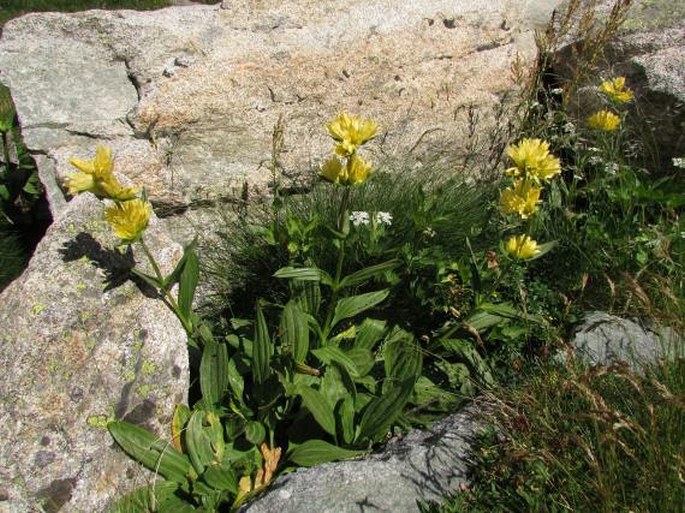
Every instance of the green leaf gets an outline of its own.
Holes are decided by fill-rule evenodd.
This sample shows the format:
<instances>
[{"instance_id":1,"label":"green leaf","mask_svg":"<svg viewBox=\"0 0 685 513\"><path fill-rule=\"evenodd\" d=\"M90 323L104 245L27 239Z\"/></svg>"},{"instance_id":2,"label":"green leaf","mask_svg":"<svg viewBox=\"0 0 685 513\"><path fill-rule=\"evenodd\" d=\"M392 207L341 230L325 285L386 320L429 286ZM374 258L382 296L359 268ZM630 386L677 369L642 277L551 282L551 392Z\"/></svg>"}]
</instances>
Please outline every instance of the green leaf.
<instances>
[{"instance_id":1,"label":"green leaf","mask_svg":"<svg viewBox=\"0 0 685 513\"><path fill-rule=\"evenodd\" d=\"M257 305L255 331L255 335L252 350L252 370L254 381L258 384L262 383L267 380L271 373L270 360L273 353L273 347L264 315L260 305Z\"/></svg>"},{"instance_id":2,"label":"green leaf","mask_svg":"<svg viewBox=\"0 0 685 513\"><path fill-rule=\"evenodd\" d=\"M415 383L415 379L409 379L394 386L391 390L379 397L374 398L366 407L359 424L359 432L356 439L359 442L366 440L378 441L385 436L389 427L395 419L399 416L411 393Z\"/></svg>"},{"instance_id":3,"label":"green leaf","mask_svg":"<svg viewBox=\"0 0 685 513\"><path fill-rule=\"evenodd\" d=\"M347 356L353 362L357 372L357 378L362 378L368 374L373 368L375 364L375 357L372 351L364 348L354 347L344 352Z\"/></svg>"},{"instance_id":4,"label":"green leaf","mask_svg":"<svg viewBox=\"0 0 685 513\"><path fill-rule=\"evenodd\" d=\"M172 441L174 446L179 452L183 453L185 452L184 445L184 434L186 425L190 418L192 413L188 406L181 404L177 404L174 410L171 426L172 434Z\"/></svg>"},{"instance_id":5,"label":"green leaf","mask_svg":"<svg viewBox=\"0 0 685 513\"><path fill-rule=\"evenodd\" d=\"M140 278L154 289L156 290L160 289L162 284L160 282L157 278L147 274L141 271L134 267L131 271L133 274Z\"/></svg>"},{"instance_id":6,"label":"green leaf","mask_svg":"<svg viewBox=\"0 0 685 513\"><path fill-rule=\"evenodd\" d=\"M189 457L192 464L198 474L202 474L207 466L221 462L224 456L225 446L223 426L220 419L216 413L202 410L195 410L192 415L187 425L185 438Z\"/></svg>"},{"instance_id":7,"label":"green leaf","mask_svg":"<svg viewBox=\"0 0 685 513\"><path fill-rule=\"evenodd\" d=\"M294 361L297 363L303 363L309 351L309 333L307 317L293 301L289 301L284 308L281 319L281 335L283 343L291 349Z\"/></svg>"},{"instance_id":8,"label":"green leaf","mask_svg":"<svg viewBox=\"0 0 685 513\"><path fill-rule=\"evenodd\" d=\"M335 306L334 317L330 326L333 327L340 321L354 316L375 306L385 300L389 293L388 289L381 290L340 299Z\"/></svg>"},{"instance_id":9,"label":"green leaf","mask_svg":"<svg viewBox=\"0 0 685 513\"><path fill-rule=\"evenodd\" d=\"M368 350L372 350L375 345L384 335L386 327L386 321L368 318L366 317L357 331L357 336L354 347Z\"/></svg>"},{"instance_id":10,"label":"green leaf","mask_svg":"<svg viewBox=\"0 0 685 513\"><path fill-rule=\"evenodd\" d=\"M328 433L335 436L335 419L333 409L324 396L318 391L305 385L296 387L297 394L302 397L304 407L311 412L314 418L321 427Z\"/></svg>"},{"instance_id":11,"label":"green leaf","mask_svg":"<svg viewBox=\"0 0 685 513\"><path fill-rule=\"evenodd\" d=\"M259 445L265 439L266 435L266 430L264 426L261 422L255 421L248 421L245 427L245 434L248 441L255 445Z\"/></svg>"},{"instance_id":12,"label":"green leaf","mask_svg":"<svg viewBox=\"0 0 685 513\"><path fill-rule=\"evenodd\" d=\"M422 363L422 356L421 349L414 336L406 331L396 327L387 338L383 348L385 372L387 377L392 379L386 379L386 387L407 380L415 380L421 375Z\"/></svg>"},{"instance_id":13,"label":"green leaf","mask_svg":"<svg viewBox=\"0 0 685 513\"><path fill-rule=\"evenodd\" d=\"M330 365L334 361L338 363L342 366L354 377L360 377L360 373L356 366L354 361L339 348L335 346L329 346L313 350L312 353L313 354L326 365Z\"/></svg>"},{"instance_id":14,"label":"green leaf","mask_svg":"<svg viewBox=\"0 0 685 513\"><path fill-rule=\"evenodd\" d=\"M303 268L298 268L287 266L289 267L284 267L275 272L273 276L277 278L288 279L295 279L303 281L310 281L319 282L330 286L333 282L333 281L329 274L318 268L307 267Z\"/></svg>"},{"instance_id":15,"label":"green leaf","mask_svg":"<svg viewBox=\"0 0 685 513\"><path fill-rule=\"evenodd\" d=\"M349 396L339 402L336 408L337 418L339 419L343 440L346 444L351 444L354 438L355 431L354 426L355 409L354 406L355 401L353 397Z\"/></svg>"},{"instance_id":16,"label":"green leaf","mask_svg":"<svg viewBox=\"0 0 685 513\"><path fill-rule=\"evenodd\" d=\"M393 259L388 261L367 267L343 278L339 284L339 288L349 287L362 284L375 277L383 274L398 267L401 262L397 259Z\"/></svg>"},{"instance_id":17,"label":"green leaf","mask_svg":"<svg viewBox=\"0 0 685 513\"><path fill-rule=\"evenodd\" d=\"M492 386L496 383L492 375L489 364L481 356L470 341L461 339L445 339L440 341L443 347L454 354L461 356L466 359L469 364L476 375L485 386Z\"/></svg>"},{"instance_id":18,"label":"green leaf","mask_svg":"<svg viewBox=\"0 0 685 513\"><path fill-rule=\"evenodd\" d=\"M192 304L195 292L199 279L199 260L196 252L192 249L186 248L184 253L185 263L182 270L179 281L178 304L180 312L185 318L189 317L192 310Z\"/></svg>"},{"instance_id":19,"label":"green leaf","mask_svg":"<svg viewBox=\"0 0 685 513\"><path fill-rule=\"evenodd\" d=\"M115 440L129 456L150 470L160 475L166 479L183 485L193 473L189 459L174 448L172 444L161 439L156 435L140 427L125 421L112 421L106 426Z\"/></svg>"},{"instance_id":20,"label":"green leaf","mask_svg":"<svg viewBox=\"0 0 685 513\"><path fill-rule=\"evenodd\" d=\"M233 393L233 397L241 404L244 404L243 394L244 392L244 379L240 372L238 371L236 359L237 355L234 355L229 361L227 371L228 383Z\"/></svg>"},{"instance_id":21,"label":"green leaf","mask_svg":"<svg viewBox=\"0 0 685 513\"><path fill-rule=\"evenodd\" d=\"M321 440L314 439L309 440L289 451L288 456L288 460L300 466L309 467L317 465L322 463L360 456L364 454L365 451L345 449Z\"/></svg>"},{"instance_id":22,"label":"green leaf","mask_svg":"<svg viewBox=\"0 0 685 513\"><path fill-rule=\"evenodd\" d=\"M179 513L188 513L196 511L191 505L176 494L179 490L179 484L171 481L158 481L151 485L146 485L138 488L119 499L112 505L108 508L107 513L147 513L151 512L166 513L178 512Z\"/></svg>"},{"instance_id":23,"label":"green leaf","mask_svg":"<svg viewBox=\"0 0 685 513\"><path fill-rule=\"evenodd\" d=\"M321 289L318 282L310 281L291 280L290 282L291 296L296 303L303 312L313 315L317 314L319 310L321 302Z\"/></svg>"},{"instance_id":24,"label":"green leaf","mask_svg":"<svg viewBox=\"0 0 685 513\"><path fill-rule=\"evenodd\" d=\"M227 349L226 345L221 343L212 342L205 343L200 364L200 385L203 399L214 406L220 403L228 386L229 378L228 368L229 364Z\"/></svg>"},{"instance_id":25,"label":"green leaf","mask_svg":"<svg viewBox=\"0 0 685 513\"><path fill-rule=\"evenodd\" d=\"M210 465L200 477L208 486L217 491L227 491L233 494L238 494L238 479L229 461L224 460L221 464L216 464Z\"/></svg>"},{"instance_id":26,"label":"green leaf","mask_svg":"<svg viewBox=\"0 0 685 513\"><path fill-rule=\"evenodd\" d=\"M164 287L168 289L177 282L184 268L186 262L191 253L195 254L197 243L197 236L191 243L184 247L184 251L182 257L176 265L173 271L165 278L163 283Z\"/></svg>"}]
</instances>

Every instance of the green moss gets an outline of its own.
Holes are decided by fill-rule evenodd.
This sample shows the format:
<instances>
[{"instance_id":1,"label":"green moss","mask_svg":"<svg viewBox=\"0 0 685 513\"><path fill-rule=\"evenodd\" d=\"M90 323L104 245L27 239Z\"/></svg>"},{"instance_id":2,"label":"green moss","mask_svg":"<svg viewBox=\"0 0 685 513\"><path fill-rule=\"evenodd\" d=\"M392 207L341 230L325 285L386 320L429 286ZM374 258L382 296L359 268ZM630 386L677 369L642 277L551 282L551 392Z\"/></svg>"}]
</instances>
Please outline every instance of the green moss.
<instances>
[{"instance_id":1,"label":"green moss","mask_svg":"<svg viewBox=\"0 0 685 513\"><path fill-rule=\"evenodd\" d=\"M46 307L46 305L41 303L36 303L32 306L31 311L33 315L37 315L41 313Z\"/></svg>"}]
</instances>

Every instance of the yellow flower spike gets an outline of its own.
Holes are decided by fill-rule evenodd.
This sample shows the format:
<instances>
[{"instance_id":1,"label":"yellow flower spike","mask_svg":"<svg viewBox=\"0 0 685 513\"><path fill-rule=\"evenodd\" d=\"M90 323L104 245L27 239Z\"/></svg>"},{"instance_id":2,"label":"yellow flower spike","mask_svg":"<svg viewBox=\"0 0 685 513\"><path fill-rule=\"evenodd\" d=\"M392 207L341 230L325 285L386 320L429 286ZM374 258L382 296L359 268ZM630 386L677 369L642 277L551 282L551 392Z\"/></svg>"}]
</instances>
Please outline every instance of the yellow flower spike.
<instances>
[{"instance_id":1,"label":"yellow flower spike","mask_svg":"<svg viewBox=\"0 0 685 513\"><path fill-rule=\"evenodd\" d=\"M371 174L372 166L366 163L363 158L355 154L355 155L351 157L352 161L350 166L348 179L350 184L355 185L363 183L368 177Z\"/></svg>"},{"instance_id":2,"label":"yellow flower spike","mask_svg":"<svg viewBox=\"0 0 685 513\"><path fill-rule=\"evenodd\" d=\"M105 209L105 218L114 231L116 236L121 239L124 244L130 244L139 239L145 229L147 228L152 210L150 203L139 199L133 199L133 200L117 203L112 206Z\"/></svg>"},{"instance_id":3,"label":"yellow flower spike","mask_svg":"<svg viewBox=\"0 0 685 513\"><path fill-rule=\"evenodd\" d=\"M588 118L587 122L589 127L595 130L609 132L617 130L620 125L620 118L615 114L607 110L602 110L597 112Z\"/></svg>"},{"instance_id":4,"label":"yellow flower spike","mask_svg":"<svg viewBox=\"0 0 685 513\"><path fill-rule=\"evenodd\" d=\"M633 98L633 94L631 90L625 86L626 77L615 77L615 78L602 82L599 87L599 91L605 95L612 102L618 104L629 103Z\"/></svg>"},{"instance_id":5,"label":"yellow flower spike","mask_svg":"<svg viewBox=\"0 0 685 513\"><path fill-rule=\"evenodd\" d=\"M359 147L375 137L377 133L377 123L371 119L365 119L359 116L351 115L341 111L335 118L326 124L326 128L330 136L339 143L336 147L336 152L343 156L348 156L354 153Z\"/></svg>"},{"instance_id":6,"label":"yellow flower spike","mask_svg":"<svg viewBox=\"0 0 685 513\"><path fill-rule=\"evenodd\" d=\"M527 235L519 235L510 237L505 244L505 249L512 257L519 259L529 259L540 253L540 250L536 241Z\"/></svg>"},{"instance_id":7,"label":"yellow flower spike","mask_svg":"<svg viewBox=\"0 0 685 513\"><path fill-rule=\"evenodd\" d=\"M335 184L345 184L347 181L347 169L337 157L329 157L321 166L319 174L328 181Z\"/></svg>"},{"instance_id":8,"label":"yellow flower spike","mask_svg":"<svg viewBox=\"0 0 685 513\"><path fill-rule=\"evenodd\" d=\"M526 219L537 211L538 205L540 201L541 188L532 185L526 180L519 179L514 181L514 186L506 189L502 191L500 201L503 214L518 214L522 219Z\"/></svg>"}]
</instances>

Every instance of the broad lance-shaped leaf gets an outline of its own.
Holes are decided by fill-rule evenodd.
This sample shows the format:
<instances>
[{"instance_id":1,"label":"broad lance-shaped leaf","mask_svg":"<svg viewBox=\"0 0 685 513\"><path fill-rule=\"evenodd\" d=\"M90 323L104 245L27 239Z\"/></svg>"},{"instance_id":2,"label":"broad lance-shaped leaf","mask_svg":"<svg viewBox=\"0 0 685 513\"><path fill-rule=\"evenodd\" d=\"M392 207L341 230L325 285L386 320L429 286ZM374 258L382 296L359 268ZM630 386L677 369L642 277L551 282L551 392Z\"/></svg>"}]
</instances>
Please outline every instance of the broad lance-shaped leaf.
<instances>
[{"instance_id":1,"label":"broad lance-shaped leaf","mask_svg":"<svg viewBox=\"0 0 685 513\"><path fill-rule=\"evenodd\" d=\"M388 261L367 267L349 275L343 278L338 286L341 288L359 285L363 284L373 277L378 276L399 266L400 262L398 259L393 259Z\"/></svg>"},{"instance_id":2,"label":"broad lance-shaped leaf","mask_svg":"<svg viewBox=\"0 0 685 513\"><path fill-rule=\"evenodd\" d=\"M307 441L291 450L288 455L288 460L298 465L309 467L331 461L354 457L363 455L365 451L345 449L321 440L315 439Z\"/></svg>"},{"instance_id":3,"label":"broad lance-shaped leaf","mask_svg":"<svg viewBox=\"0 0 685 513\"><path fill-rule=\"evenodd\" d=\"M195 251L191 248L185 250L184 256L186 260L181 273L179 281L178 304L181 314L188 320L192 310L192 304L195 292L199 279L199 260Z\"/></svg>"},{"instance_id":4,"label":"broad lance-shaped leaf","mask_svg":"<svg viewBox=\"0 0 685 513\"><path fill-rule=\"evenodd\" d=\"M392 388L388 393L374 399L366 406L359 425L359 432L356 438L357 442L361 442L365 440L377 441L385 436L389 427L400 414L410 395L414 386L416 380L412 379L408 379Z\"/></svg>"},{"instance_id":5,"label":"broad lance-shaped leaf","mask_svg":"<svg viewBox=\"0 0 685 513\"><path fill-rule=\"evenodd\" d=\"M200 364L200 384L203 399L209 404L214 405L220 403L228 386L229 374L228 370L229 362L226 344L213 342L205 343Z\"/></svg>"},{"instance_id":6,"label":"broad lance-shaped leaf","mask_svg":"<svg viewBox=\"0 0 685 513\"><path fill-rule=\"evenodd\" d=\"M330 327L333 327L342 320L352 317L373 307L380 303L390 294L387 288L382 290L343 298L338 301L335 307L334 316Z\"/></svg>"},{"instance_id":7,"label":"broad lance-shaped leaf","mask_svg":"<svg viewBox=\"0 0 685 513\"><path fill-rule=\"evenodd\" d=\"M164 287L169 288L178 281L187 261L188 257L192 254L196 254L197 240L198 240L196 236L191 243L184 247L184 251L181 259L177 264L174 269L164 280Z\"/></svg>"},{"instance_id":8,"label":"broad lance-shaped leaf","mask_svg":"<svg viewBox=\"0 0 685 513\"><path fill-rule=\"evenodd\" d=\"M293 301L289 301L284 308L281 319L281 335L283 343L291 349L294 361L297 363L303 363L309 350L309 330L307 317Z\"/></svg>"},{"instance_id":9,"label":"broad lance-shaped leaf","mask_svg":"<svg viewBox=\"0 0 685 513\"><path fill-rule=\"evenodd\" d=\"M421 375L422 361L422 356L421 349L414 336L406 331L396 327L386 339L383 349L384 361L386 376L395 379L389 380L386 379L386 383L390 384L408 379L416 379Z\"/></svg>"},{"instance_id":10,"label":"broad lance-shaped leaf","mask_svg":"<svg viewBox=\"0 0 685 513\"><path fill-rule=\"evenodd\" d=\"M335 419L332 406L327 401L325 397L318 391L306 385L297 386L297 394L301 396L305 407L311 412L314 418L321 427L328 433L335 436Z\"/></svg>"},{"instance_id":11,"label":"broad lance-shaped leaf","mask_svg":"<svg viewBox=\"0 0 685 513\"><path fill-rule=\"evenodd\" d=\"M326 365L330 365L334 361L341 365L354 377L360 377L360 373L353 359L352 359L339 348L335 346L328 346L318 349L312 350L312 355L313 354Z\"/></svg>"},{"instance_id":12,"label":"broad lance-shaped leaf","mask_svg":"<svg viewBox=\"0 0 685 513\"><path fill-rule=\"evenodd\" d=\"M326 285L331 285L333 280L329 274L319 268L313 267L298 268L292 267L284 267L275 272L273 277L284 279L295 279L305 281L311 281L320 282Z\"/></svg>"},{"instance_id":13,"label":"broad lance-shaped leaf","mask_svg":"<svg viewBox=\"0 0 685 513\"><path fill-rule=\"evenodd\" d=\"M189 459L199 475L210 465L219 463L223 460L225 448L224 433L223 427L219 418L216 413L201 410L195 410L187 424L185 438Z\"/></svg>"},{"instance_id":14,"label":"broad lance-shaped leaf","mask_svg":"<svg viewBox=\"0 0 685 513\"><path fill-rule=\"evenodd\" d=\"M140 427L124 421L111 421L107 426L110 433L116 441L128 455L150 470L160 475L166 479L181 484L185 483L190 475L195 476L188 458L176 450L171 443L162 440L156 435Z\"/></svg>"},{"instance_id":15,"label":"broad lance-shaped leaf","mask_svg":"<svg viewBox=\"0 0 685 513\"><path fill-rule=\"evenodd\" d=\"M257 305L255 332L252 354L252 371L255 383L260 384L267 380L270 374L270 360L273 353L273 348L263 312L260 305Z\"/></svg>"},{"instance_id":16,"label":"broad lance-shaped leaf","mask_svg":"<svg viewBox=\"0 0 685 513\"><path fill-rule=\"evenodd\" d=\"M372 350L376 344L384 335L386 327L386 321L368 318L366 318L358 329L354 347L368 350Z\"/></svg>"}]
</instances>

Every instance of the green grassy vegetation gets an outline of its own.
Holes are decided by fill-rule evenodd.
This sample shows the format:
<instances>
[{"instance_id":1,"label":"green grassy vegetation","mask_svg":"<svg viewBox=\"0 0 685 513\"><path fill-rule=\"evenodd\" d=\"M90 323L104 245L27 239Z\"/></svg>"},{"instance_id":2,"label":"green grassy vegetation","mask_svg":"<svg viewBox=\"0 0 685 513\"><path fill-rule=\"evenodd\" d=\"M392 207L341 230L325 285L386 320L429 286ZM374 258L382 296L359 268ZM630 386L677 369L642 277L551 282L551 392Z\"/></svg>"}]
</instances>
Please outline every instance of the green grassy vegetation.
<instances>
[{"instance_id":1,"label":"green grassy vegetation","mask_svg":"<svg viewBox=\"0 0 685 513\"><path fill-rule=\"evenodd\" d=\"M609 513L626 511L672 513L680 512L685 502L685 359L681 357L651 365L644 375L637 375L623 366L586 368L581 362L532 368L523 385L493 391L491 399L495 406L491 422L495 428L481 436L472 455L471 485L439 506L423 506L424 513L559 512L586 511Z\"/></svg>"}]
</instances>

